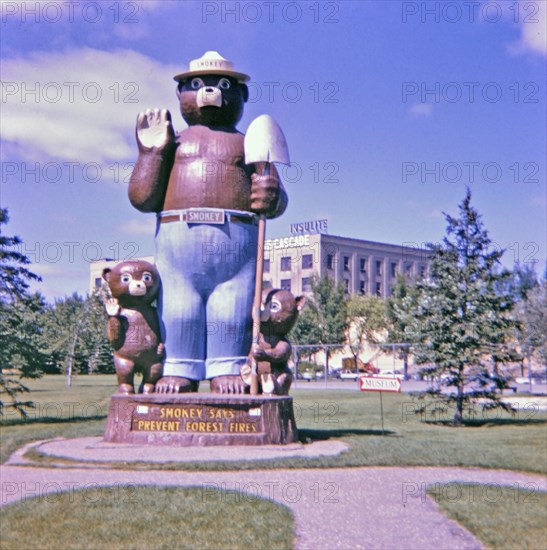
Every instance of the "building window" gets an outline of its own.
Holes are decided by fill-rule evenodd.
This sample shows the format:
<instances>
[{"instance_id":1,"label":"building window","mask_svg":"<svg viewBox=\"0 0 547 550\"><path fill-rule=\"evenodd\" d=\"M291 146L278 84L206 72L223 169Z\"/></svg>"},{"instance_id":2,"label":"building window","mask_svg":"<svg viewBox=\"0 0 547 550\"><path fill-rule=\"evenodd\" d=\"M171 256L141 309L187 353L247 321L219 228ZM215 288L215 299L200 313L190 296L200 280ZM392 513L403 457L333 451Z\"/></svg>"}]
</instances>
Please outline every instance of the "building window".
<instances>
[{"instance_id":1,"label":"building window","mask_svg":"<svg viewBox=\"0 0 547 550\"><path fill-rule=\"evenodd\" d=\"M350 283L349 279L343 279L344 283L344 286L346 293L349 293L350 286L349 282Z\"/></svg>"},{"instance_id":2,"label":"building window","mask_svg":"<svg viewBox=\"0 0 547 550\"><path fill-rule=\"evenodd\" d=\"M405 274L407 275L411 275L412 271L412 263L406 263L405 266Z\"/></svg>"},{"instance_id":3,"label":"building window","mask_svg":"<svg viewBox=\"0 0 547 550\"><path fill-rule=\"evenodd\" d=\"M264 259L263 264L263 272L265 273L269 273L270 271L270 260L268 259Z\"/></svg>"},{"instance_id":4,"label":"building window","mask_svg":"<svg viewBox=\"0 0 547 550\"><path fill-rule=\"evenodd\" d=\"M281 263L280 270L283 271L291 271L291 258L290 256L288 257L282 257L281 259Z\"/></svg>"},{"instance_id":5,"label":"building window","mask_svg":"<svg viewBox=\"0 0 547 550\"><path fill-rule=\"evenodd\" d=\"M343 259L343 270L345 271L349 271L349 266L350 258L346 256L344 256Z\"/></svg>"},{"instance_id":6,"label":"building window","mask_svg":"<svg viewBox=\"0 0 547 550\"><path fill-rule=\"evenodd\" d=\"M365 281L361 280L359 284L359 290L360 294L366 294L366 290Z\"/></svg>"},{"instance_id":7,"label":"building window","mask_svg":"<svg viewBox=\"0 0 547 550\"><path fill-rule=\"evenodd\" d=\"M291 291L291 279L281 279L280 284L281 289L284 290Z\"/></svg>"},{"instance_id":8,"label":"building window","mask_svg":"<svg viewBox=\"0 0 547 550\"><path fill-rule=\"evenodd\" d=\"M367 261L366 258L361 258L360 261L360 272L365 273L366 273L366 265Z\"/></svg>"},{"instance_id":9,"label":"building window","mask_svg":"<svg viewBox=\"0 0 547 550\"><path fill-rule=\"evenodd\" d=\"M391 278L395 278L397 274L397 263L393 262L392 262L390 267L391 271L390 272Z\"/></svg>"},{"instance_id":10,"label":"building window","mask_svg":"<svg viewBox=\"0 0 547 550\"><path fill-rule=\"evenodd\" d=\"M301 283L302 281L302 292L310 292L312 289L311 282L311 278L307 277L303 277Z\"/></svg>"},{"instance_id":11,"label":"building window","mask_svg":"<svg viewBox=\"0 0 547 550\"><path fill-rule=\"evenodd\" d=\"M272 283L271 280L263 280L263 283L262 288L264 289L268 289L272 287Z\"/></svg>"},{"instance_id":12,"label":"building window","mask_svg":"<svg viewBox=\"0 0 547 550\"><path fill-rule=\"evenodd\" d=\"M102 287L102 283L103 279L100 277L96 278L95 279L95 288L97 289Z\"/></svg>"},{"instance_id":13,"label":"building window","mask_svg":"<svg viewBox=\"0 0 547 550\"><path fill-rule=\"evenodd\" d=\"M376 274L377 276L381 276L382 274L382 260L376 260Z\"/></svg>"},{"instance_id":14,"label":"building window","mask_svg":"<svg viewBox=\"0 0 547 550\"><path fill-rule=\"evenodd\" d=\"M332 270L333 268L334 261L334 257L332 254L328 254L326 258L326 265L327 269Z\"/></svg>"},{"instance_id":15,"label":"building window","mask_svg":"<svg viewBox=\"0 0 547 550\"><path fill-rule=\"evenodd\" d=\"M426 267L424 265L420 265L419 268L419 275L421 279L425 278L426 274Z\"/></svg>"},{"instance_id":16,"label":"building window","mask_svg":"<svg viewBox=\"0 0 547 550\"><path fill-rule=\"evenodd\" d=\"M309 269L313 267L313 254L306 254L302 256L302 268L305 269Z\"/></svg>"},{"instance_id":17,"label":"building window","mask_svg":"<svg viewBox=\"0 0 547 550\"><path fill-rule=\"evenodd\" d=\"M381 297L382 295L382 286L380 282L377 282L376 285L376 295Z\"/></svg>"}]
</instances>

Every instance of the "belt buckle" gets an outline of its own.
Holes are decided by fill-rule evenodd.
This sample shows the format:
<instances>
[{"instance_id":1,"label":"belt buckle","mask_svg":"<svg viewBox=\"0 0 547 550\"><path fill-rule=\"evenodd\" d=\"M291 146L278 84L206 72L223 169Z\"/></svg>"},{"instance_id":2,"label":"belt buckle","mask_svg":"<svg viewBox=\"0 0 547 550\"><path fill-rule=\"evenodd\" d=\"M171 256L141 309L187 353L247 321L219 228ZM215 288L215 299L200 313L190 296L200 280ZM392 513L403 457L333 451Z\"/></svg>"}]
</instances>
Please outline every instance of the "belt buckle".
<instances>
[{"instance_id":1,"label":"belt buckle","mask_svg":"<svg viewBox=\"0 0 547 550\"><path fill-rule=\"evenodd\" d=\"M225 222L225 212L222 210L198 209L192 209L182 213L182 220L189 224L204 224L223 225Z\"/></svg>"}]
</instances>

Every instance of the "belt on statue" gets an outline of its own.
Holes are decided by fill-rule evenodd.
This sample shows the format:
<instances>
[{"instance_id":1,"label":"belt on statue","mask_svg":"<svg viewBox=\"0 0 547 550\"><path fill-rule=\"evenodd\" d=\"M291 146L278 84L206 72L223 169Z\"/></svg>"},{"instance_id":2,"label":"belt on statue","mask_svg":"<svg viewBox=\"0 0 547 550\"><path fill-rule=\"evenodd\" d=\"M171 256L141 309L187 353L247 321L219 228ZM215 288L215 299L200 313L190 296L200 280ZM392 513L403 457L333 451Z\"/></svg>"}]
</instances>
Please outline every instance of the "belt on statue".
<instances>
[{"instance_id":1,"label":"belt on statue","mask_svg":"<svg viewBox=\"0 0 547 550\"><path fill-rule=\"evenodd\" d=\"M227 221L248 224L257 224L257 216L252 213L231 213L230 211L210 209L189 209L180 211L180 213L163 215L159 213L159 223L184 222L190 224L201 224L222 225Z\"/></svg>"}]
</instances>

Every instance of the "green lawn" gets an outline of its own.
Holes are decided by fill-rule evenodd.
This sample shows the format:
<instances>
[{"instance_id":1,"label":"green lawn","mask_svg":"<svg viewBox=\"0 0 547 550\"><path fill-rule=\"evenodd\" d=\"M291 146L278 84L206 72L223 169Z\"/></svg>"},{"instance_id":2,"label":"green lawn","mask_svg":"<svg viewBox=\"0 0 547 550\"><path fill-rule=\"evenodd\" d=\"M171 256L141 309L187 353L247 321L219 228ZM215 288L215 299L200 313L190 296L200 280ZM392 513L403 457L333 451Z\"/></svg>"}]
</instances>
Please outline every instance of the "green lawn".
<instances>
[{"instance_id":1,"label":"green lawn","mask_svg":"<svg viewBox=\"0 0 547 550\"><path fill-rule=\"evenodd\" d=\"M129 487L96 488L59 494L50 493L46 496L17 503L0 510L2 528L0 539L0 550L18 550L23 549L60 550L91 549L95 550L130 549L241 549L256 548L289 549L293 547L294 519L291 511L285 507L267 500L246 498L238 493L217 491L204 493L202 488L177 488L135 486Z\"/></svg>"},{"instance_id":2,"label":"green lawn","mask_svg":"<svg viewBox=\"0 0 547 550\"><path fill-rule=\"evenodd\" d=\"M435 422L415 415L417 400L407 394L383 394L385 434L381 427L379 394L348 391L298 390L292 392L301 441L340 439L349 443L351 449L344 455L307 460L293 458L232 463L212 462L155 465L139 464L137 468L204 470L313 467L320 468L377 465L410 466L461 466L510 469L545 474L547 470L547 416L545 411L523 410L514 416L489 412L488 419L477 418L465 428L451 427L447 418L437 418ZM134 495L122 494L116 488L100 489L100 499L86 497L85 491L28 500L2 509L1 549L35 547L39 532L40 548L249 548L253 547L292 548L294 521L289 510L272 502L235 499L227 506L224 496L204 502L202 490L138 486ZM0 424L0 454L2 461L23 444L40 439L102 435L110 397L116 387L114 376L77 376L71 388L67 388L62 377L48 376L29 383L37 407L24 422L12 415ZM546 493L531 493L524 488L502 488L494 503L488 498L453 498L453 490L469 491L469 486L452 484L448 491L438 484L429 491L446 513L472 532L486 545L493 548L545 548ZM111 466L127 469L129 465L121 463Z\"/></svg>"},{"instance_id":3,"label":"green lawn","mask_svg":"<svg viewBox=\"0 0 547 550\"><path fill-rule=\"evenodd\" d=\"M472 533L488 547L501 550L519 549L541 550L547 547L547 493L534 491L532 486L506 487L487 485L451 483L443 485L436 484L428 489L428 493L436 500L445 514L459 523Z\"/></svg>"},{"instance_id":4,"label":"green lawn","mask_svg":"<svg viewBox=\"0 0 547 550\"><path fill-rule=\"evenodd\" d=\"M409 466L457 466L499 468L547 474L547 416L545 411L521 411L513 417L506 413L489 412L487 420L476 419L471 427L455 428L446 423L426 421L412 412L416 409L416 400L408 394L383 394L385 434L382 434L378 393L362 393L350 391L294 390L293 394L297 422L302 440L341 439L349 443L351 450L337 457L324 457L312 460L293 458L234 463L208 462L156 465L152 468L199 470L316 467L348 467L372 465ZM29 441L54 437L68 437L102 435L110 396L115 389L114 376L76 376L72 389L65 388L63 377L49 376L31 383L31 398L39 404L34 417L25 422L10 420L0 428L0 453L3 461L18 447ZM119 467L128 468L126 463Z\"/></svg>"}]
</instances>

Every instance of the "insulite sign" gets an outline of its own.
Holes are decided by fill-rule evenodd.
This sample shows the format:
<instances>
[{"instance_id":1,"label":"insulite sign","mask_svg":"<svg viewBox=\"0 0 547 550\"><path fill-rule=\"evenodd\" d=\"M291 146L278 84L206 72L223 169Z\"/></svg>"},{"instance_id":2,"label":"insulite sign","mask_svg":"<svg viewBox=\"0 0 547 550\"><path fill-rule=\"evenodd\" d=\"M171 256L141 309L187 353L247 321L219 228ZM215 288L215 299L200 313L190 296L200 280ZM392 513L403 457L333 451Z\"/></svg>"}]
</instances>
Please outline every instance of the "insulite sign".
<instances>
[{"instance_id":1,"label":"insulite sign","mask_svg":"<svg viewBox=\"0 0 547 550\"><path fill-rule=\"evenodd\" d=\"M317 233L327 233L328 229L327 219L319 220L311 221L296 223L290 225L290 230L292 234Z\"/></svg>"},{"instance_id":2,"label":"insulite sign","mask_svg":"<svg viewBox=\"0 0 547 550\"><path fill-rule=\"evenodd\" d=\"M359 376L360 384L360 390L363 391L395 392L401 392L401 382L399 378L373 377L363 376Z\"/></svg>"}]
</instances>

